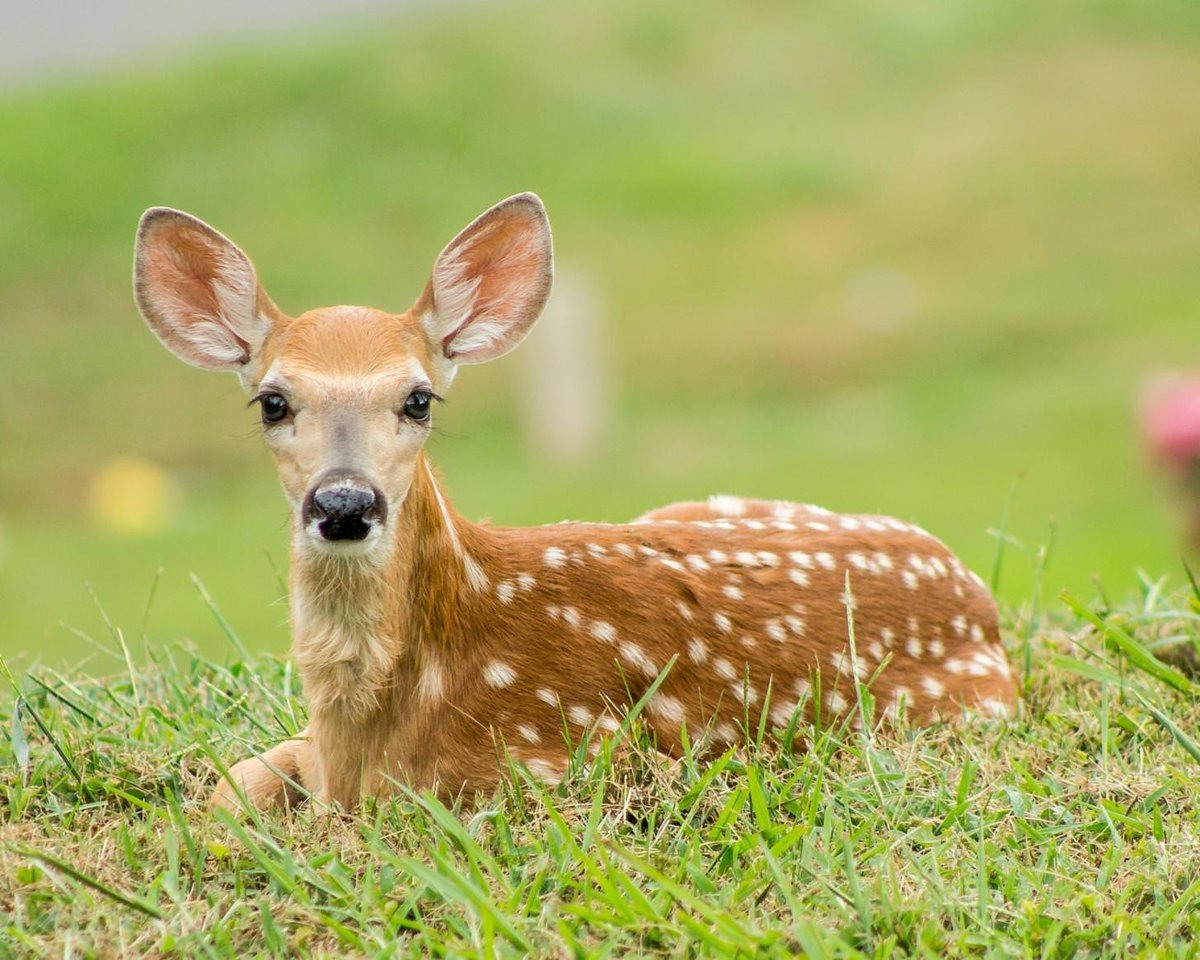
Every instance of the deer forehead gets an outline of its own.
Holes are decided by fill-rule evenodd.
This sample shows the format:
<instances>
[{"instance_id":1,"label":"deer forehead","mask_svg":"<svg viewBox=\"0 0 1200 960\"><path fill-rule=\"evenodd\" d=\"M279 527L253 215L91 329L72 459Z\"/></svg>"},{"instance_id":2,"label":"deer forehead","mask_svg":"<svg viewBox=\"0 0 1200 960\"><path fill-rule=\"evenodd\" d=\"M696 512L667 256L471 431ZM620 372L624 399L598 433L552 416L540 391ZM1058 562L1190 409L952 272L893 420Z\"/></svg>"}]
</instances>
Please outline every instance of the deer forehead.
<instances>
[{"instance_id":1,"label":"deer forehead","mask_svg":"<svg viewBox=\"0 0 1200 960\"><path fill-rule=\"evenodd\" d=\"M430 383L439 366L433 362L430 345L419 322L409 313L393 314L367 307L338 306L313 310L278 325L264 344L260 364L260 380L266 380L272 372L293 382L323 386L357 382L362 387L423 379Z\"/></svg>"}]
</instances>

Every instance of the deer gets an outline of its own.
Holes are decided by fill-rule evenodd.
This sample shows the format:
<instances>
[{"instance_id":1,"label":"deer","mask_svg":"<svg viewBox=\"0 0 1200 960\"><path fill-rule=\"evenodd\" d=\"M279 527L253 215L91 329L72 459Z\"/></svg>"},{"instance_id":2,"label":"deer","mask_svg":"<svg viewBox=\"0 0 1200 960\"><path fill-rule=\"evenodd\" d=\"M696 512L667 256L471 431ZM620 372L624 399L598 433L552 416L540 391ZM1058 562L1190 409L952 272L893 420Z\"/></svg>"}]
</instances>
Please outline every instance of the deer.
<instances>
[{"instance_id":1,"label":"deer","mask_svg":"<svg viewBox=\"0 0 1200 960\"><path fill-rule=\"evenodd\" d=\"M572 745L612 734L635 703L659 752L678 758L688 742L729 750L748 737L745 716L767 717L772 731L824 717L860 724L864 690L877 708L874 723L930 723L1013 715L1018 693L989 589L942 542L915 525L886 516L841 514L799 503L720 496L661 507L627 523L565 522L519 529L472 522L456 512L424 450L436 409L461 366L494 360L518 346L538 317L552 288L553 258L550 224L540 198L526 192L501 201L471 222L437 255L424 290L403 313L343 304L288 316L268 297L249 258L229 239L191 214L160 206L145 211L136 230L134 300L151 331L177 358L202 369L235 372L261 417L263 437L274 458L290 518L289 609L293 649L308 707L307 729L223 771L209 805L230 810L286 808L308 797L342 811L404 787L452 796L493 791L516 761L538 781L561 782Z\"/></svg>"}]
</instances>

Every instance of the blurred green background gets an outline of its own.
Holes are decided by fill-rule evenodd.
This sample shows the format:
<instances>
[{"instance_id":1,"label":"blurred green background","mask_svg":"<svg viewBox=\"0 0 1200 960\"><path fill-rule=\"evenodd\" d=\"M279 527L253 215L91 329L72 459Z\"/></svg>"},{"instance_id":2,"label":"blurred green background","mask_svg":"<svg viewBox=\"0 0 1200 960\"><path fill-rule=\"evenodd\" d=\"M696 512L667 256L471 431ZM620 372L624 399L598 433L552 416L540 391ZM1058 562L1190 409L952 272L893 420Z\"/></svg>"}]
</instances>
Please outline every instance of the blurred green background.
<instances>
[{"instance_id":1,"label":"blurred green background","mask_svg":"<svg viewBox=\"0 0 1200 960\"><path fill-rule=\"evenodd\" d=\"M345 301L401 310L415 297L440 246L485 206L520 189L539 191L551 215L560 262L600 291L612 376L610 436L585 463L556 467L531 455L518 426L519 356L462 372L430 447L460 511L516 525L569 518L624 519L658 503L721 491L813 501L835 509L889 512L921 522L987 575L1011 494L1001 594L1014 603L1030 596L1034 550L1056 532L1045 588L1090 591L1094 575L1116 596L1134 588L1138 568L1179 577L1180 536L1167 485L1148 466L1138 438L1133 400L1146 373L1200 358L1200 6L1190 0L1015 2L613 2L590 5L499 0L239 44L0 91L0 655L111 669L109 617L133 650L180 637L217 652L228 644L190 576L199 577L249 647L286 648L286 517L272 467L235 379L186 368L154 342L134 310L128 284L134 223L149 204L180 206L215 224L251 254L271 295L288 312Z\"/></svg>"}]
</instances>

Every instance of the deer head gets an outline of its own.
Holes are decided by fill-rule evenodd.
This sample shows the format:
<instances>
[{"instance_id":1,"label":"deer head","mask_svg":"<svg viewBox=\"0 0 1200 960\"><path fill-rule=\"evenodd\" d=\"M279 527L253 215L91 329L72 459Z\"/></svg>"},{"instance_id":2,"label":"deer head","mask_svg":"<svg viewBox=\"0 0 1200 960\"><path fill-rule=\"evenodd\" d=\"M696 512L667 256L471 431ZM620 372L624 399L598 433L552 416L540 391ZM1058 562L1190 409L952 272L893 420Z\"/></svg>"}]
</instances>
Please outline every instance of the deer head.
<instances>
[{"instance_id":1,"label":"deer head","mask_svg":"<svg viewBox=\"0 0 1200 960\"><path fill-rule=\"evenodd\" d=\"M136 240L134 282L137 305L153 332L178 358L203 369L234 371L261 411L263 435L274 456L292 517L295 550L339 556L378 556L387 551L389 527L404 502L432 423L434 404L449 387L460 364L482 363L507 353L523 339L544 307L552 280L552 241L544 207L536 195L524 192L493 206L462 230L437 257L428 283L412 307L398 315L367 307L339 306L311 310L293 318L283 313L263 290L251 260L225 236L191 215L164 207L151 208L141 217Z\"/></svg>"}]
</instances>

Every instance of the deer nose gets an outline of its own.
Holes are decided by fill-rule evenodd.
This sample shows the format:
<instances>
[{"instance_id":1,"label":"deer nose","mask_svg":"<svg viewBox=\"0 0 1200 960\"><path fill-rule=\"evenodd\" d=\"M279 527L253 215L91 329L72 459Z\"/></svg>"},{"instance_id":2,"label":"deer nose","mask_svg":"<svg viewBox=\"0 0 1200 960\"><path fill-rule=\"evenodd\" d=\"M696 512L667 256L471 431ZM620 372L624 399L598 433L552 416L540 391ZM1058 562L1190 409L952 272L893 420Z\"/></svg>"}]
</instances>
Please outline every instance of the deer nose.
<instances>
[{"instance_id":1,"label":"deer nose","mask_svg":"<svg viewBox=\"0 0 1200 960\"><path fill-rule=\"evenodd\" d=\"M383 521L386 516L386 506L382 493L369 486L342 479L336 482L324 484L309 494L304 505L304 519L306 526L315 520L322 539L329 541L356 541L365 539L374 523Z\"/></svg>"}]
</instances>

